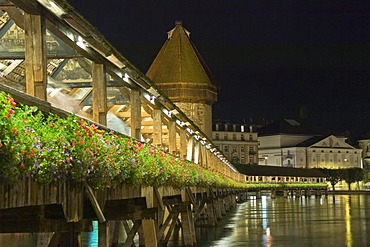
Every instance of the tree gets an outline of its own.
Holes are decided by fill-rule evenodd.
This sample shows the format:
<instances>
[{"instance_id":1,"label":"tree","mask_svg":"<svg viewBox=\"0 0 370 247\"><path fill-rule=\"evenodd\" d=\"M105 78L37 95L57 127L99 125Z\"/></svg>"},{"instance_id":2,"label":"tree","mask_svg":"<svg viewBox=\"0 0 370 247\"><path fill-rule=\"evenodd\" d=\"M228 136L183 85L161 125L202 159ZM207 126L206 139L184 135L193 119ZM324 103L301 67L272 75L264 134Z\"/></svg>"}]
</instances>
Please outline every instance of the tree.
<instances>
[{"instance_id":1,"label":"tree","mask_svg":"<svg viewBox=\"0 0 370 247\"><path fill-rule=\"evenodd\" d=\"M341 169L340 175L343 180L345 180L348 186L348 190L351 190L351 186L350 188L351 183L362 181L364 176L364 172L363 169L359 168L350 168L346 169Z\"/></svg>"},{"instance_id":2,"label":"tree","mask_svg":"<svg viewBox=\"0 0 370 247\"><path fill-rule=\"evenodd\" d=\"M369 183L370 181L370 161L366 159L364 161L364 168L363 166L364 173L364 177L363 182L365 183Z\"/></svg>"},{"instance_id":3,"label":"tree","mask_svg":"<svg viewBox=\"0 0 370 247\"><path fill-rule=\"evenodd\" d=\"M339 175L339 173L337 169L336 169L319 168L316 170L318 170L325 174L326 176L327 181L329 181L332 187L333 191L335 190L335 186L341 179Z\"/></svg>"}]
</instances>

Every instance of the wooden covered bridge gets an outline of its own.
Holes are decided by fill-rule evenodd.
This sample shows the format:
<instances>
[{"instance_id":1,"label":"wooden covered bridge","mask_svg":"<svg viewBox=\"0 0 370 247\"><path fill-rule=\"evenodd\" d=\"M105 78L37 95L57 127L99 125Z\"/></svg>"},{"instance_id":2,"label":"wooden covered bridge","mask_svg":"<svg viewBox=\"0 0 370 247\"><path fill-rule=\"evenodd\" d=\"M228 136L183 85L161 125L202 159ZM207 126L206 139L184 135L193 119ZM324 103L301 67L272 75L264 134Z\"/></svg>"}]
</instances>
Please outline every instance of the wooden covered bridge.
<instances>
[{"instance_id":1,"label":"wooden covered bridge","mask_svg":"<svg viewBox=\"0 0 370 247\"><path fill-rule=\"evenodd\" d=\"M142 142L157 148L177 159L182 159L233 183L245 183L245 175L239 173L214 145L204 130L200 128L140 71L126 59L87 21L64 0L0 0L0 90L9 93L17 103L36 107L45 114L53 113L63 118L71 113L87 120L103 129L111 129L129 137L137 143ZM118 237L124 229L127 236L124 246L132 246L135 235L139 235L140 245L147 246L166 245L176 226L181 225L185 246L196 246L194 226L195 222L214 225L223 214L235 205L236 195L242 191L232 186L151 186L146 184L133 186L123 183L118 186L94 187L87 182L77 185L69 181L48 183L41 183L32 176L25 176L21 179L10 183L5 180L5 169L0 174L0 233L14 232L53 233L47 241L39 246L81 246L81 232L91 231L92 221L96 219L99 223L99 246L115 246L118 242ZM7 119L13 112L13 108L9 108ZM4 147L7 142L3 139L0 148ZM20 170L25 169L25 164L20 163ZM0 154L4 157L8 154L0 150ZM7 165L3 158L1 166ZM7 99L8 104L13 104L12 100Z\"/></svg>"}]
</instances>

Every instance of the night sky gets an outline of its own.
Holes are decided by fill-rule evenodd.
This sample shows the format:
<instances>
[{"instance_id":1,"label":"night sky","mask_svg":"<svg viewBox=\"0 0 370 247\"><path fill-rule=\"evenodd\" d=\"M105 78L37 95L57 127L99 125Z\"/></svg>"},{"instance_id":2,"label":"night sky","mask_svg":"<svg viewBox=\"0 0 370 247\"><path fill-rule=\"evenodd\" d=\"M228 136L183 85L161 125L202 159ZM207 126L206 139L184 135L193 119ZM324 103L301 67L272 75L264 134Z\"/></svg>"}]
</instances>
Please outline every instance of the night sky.
<instances>
[{"instance_id":1,"label":"night sky","mask_svg":"<svg viewBox=\"0 0 370 247\"><path fill-rule=\"evenodd\" d=\"M191 39L214 75L219 85L218 101L213 106L213 118L235 122L244 122L290 118L298 119L303 117L308 121L338 133L349 131L356 137L370 129L370 1L365 0L359 1L289 1L239 0L172 0L118 0L92 1L70 0L69 2L90 22L131 62L145 74L147 70L167 38L167 32L173 28L176 20L181 20L184 27L191 32Z\"/></svg>"}]
</instances>

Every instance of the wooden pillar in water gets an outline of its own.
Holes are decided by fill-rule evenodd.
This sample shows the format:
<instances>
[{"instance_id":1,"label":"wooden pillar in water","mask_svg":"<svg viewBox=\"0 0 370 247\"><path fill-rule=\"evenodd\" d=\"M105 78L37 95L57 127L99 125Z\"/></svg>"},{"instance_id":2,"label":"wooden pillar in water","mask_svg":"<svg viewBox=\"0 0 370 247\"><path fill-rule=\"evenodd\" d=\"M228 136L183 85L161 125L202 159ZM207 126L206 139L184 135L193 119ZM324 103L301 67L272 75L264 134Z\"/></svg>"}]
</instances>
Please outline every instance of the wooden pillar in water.
<instances>
[{"instance_id":1,"label":"wooden pillar in water","mask_svg":"<svg viewBox=\"0 0 370 247\"><path fill-rule=\"evenodd\" d=\"M256 193L256 199L261 199L261 190L257 190Z\"/></svg>"},{"instance_id":2,"label":"wooden pillar in water","mask_svg":"<svg viewBox=\"0 0 370 247\"><path fill-rule=\"evenodd\" d=\"M93 63L92 73L93 101L93 121L106 126L107 124L107 92L105 74L105 66L102 64Z\"/></svg>"},{"instance_id":3,"label":"wooden pillar in water","mask_svg":"<svg viewBox=\"0 0 370 247\"><path fill-rule=\"evenodd\" d=\"M288 190L284 190L283 192L283 196L284 198L288 198L289 192Z\"/></svg>"},{"instance_id":4,"label":"wooden pillar in water","mask_svg":"<svg viewBox=\"0 0 370 247\"><path fill-rule=\"evenodd\" d=\"M315 191L315 196L317 197L321 197L322 196L321 192L322 191L318 189L316 190Z\"/></svg>"},{"instance_id":5,"label":"wooden pillar in water","mask_svg":"<svg viewBox=\"0 0 370 247\"><path fill-rule=\"evenodd\" d=\"M190 206L191 205L186 205L181 205L180 211L181 213L181 223L183 236L184 246L189 247L196 246L195 231L194 223Z\"/></svg>"},{"instance_id":6,"label":"wooden pillar in water","mask_svg":"<svg viewBox=\"0 0 370 247\"><path fill-rule=\"evenodd\" d=\"M131 114L131 137L135 138L139 140L140 140L141 136L141 95L139 90L136 90L132 89L130 93Z\"/></svg>"},{"instance_id":7,"label":"wooden pillar in water","mask_svg":"<svg viewBox=\"0 0 370 247\"><path fill-rule=\"evenodd\" d=\"M26 93L30 95L41 99L46 100L47 74L46 42L46 28L45 19L42 15L38 14L32 14L24 13L25 41L25 61Z\"/></svg>"},{"instance_id":8,"label":"wooden pillar in water","mask_svg":"<svg viewBox=\"0 0 370 247\"><path fill-rule=\"evenodd\" d=\"M271 189L271 199L276 199L276 189Z\"/></svg>"},{"instance_id":9,"label":"wooden pillar in water","mask_svg":"<svg viewBox=\"0 0 370 247\"><path fill-rule=\"evenodd\" d=\"M106 221L98 224L98 247L108 247L110 246L109 239L110 239L109 232L109 222Z\"/></svg>"},{"instance_id":10,"label":"wooden pillar in water","mask_svg":"<svg viewBox=\"0 0 370 247\"><path fill-rule=\"evenodd\" d=\"M155 223L153 219L143 219L142 222L145 246L146 247L157 247L157 240Z\"/></svg>"},{"instance_id":11,"label":"wooden pillar in water","mask_svg":"<svg viewBox=\"0 0 370 247\"><path fill-rule=\"evenodd\" d=\"M302 190L298 189L296 190L295 191L295 196L297 197L301 197L301 191Z\"/></svg>"}]
</instances>

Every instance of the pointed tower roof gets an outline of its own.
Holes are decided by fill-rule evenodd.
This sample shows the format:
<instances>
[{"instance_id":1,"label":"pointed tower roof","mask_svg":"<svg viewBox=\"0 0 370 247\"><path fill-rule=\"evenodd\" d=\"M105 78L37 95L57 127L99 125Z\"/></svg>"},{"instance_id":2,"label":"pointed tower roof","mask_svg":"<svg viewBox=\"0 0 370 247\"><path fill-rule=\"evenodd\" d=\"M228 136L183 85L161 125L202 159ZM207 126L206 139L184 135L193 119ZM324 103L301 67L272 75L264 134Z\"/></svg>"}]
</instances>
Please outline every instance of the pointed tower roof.
<instances>
[{"instance_id":1,"label":"pointed tower roof","mask_svg":"<svg viewBox=\"0 0 370 247\"><path fill-rule=\"evenodd\" d=\"M197 50L190 40L190 32L183 27L181 21L176 21L174 28L167 33L168 35L167 39L146 74L173 102L203 102L209 104L213 104L217 98L217 87L215 79Z\"/></svg>"}]
</instances>

